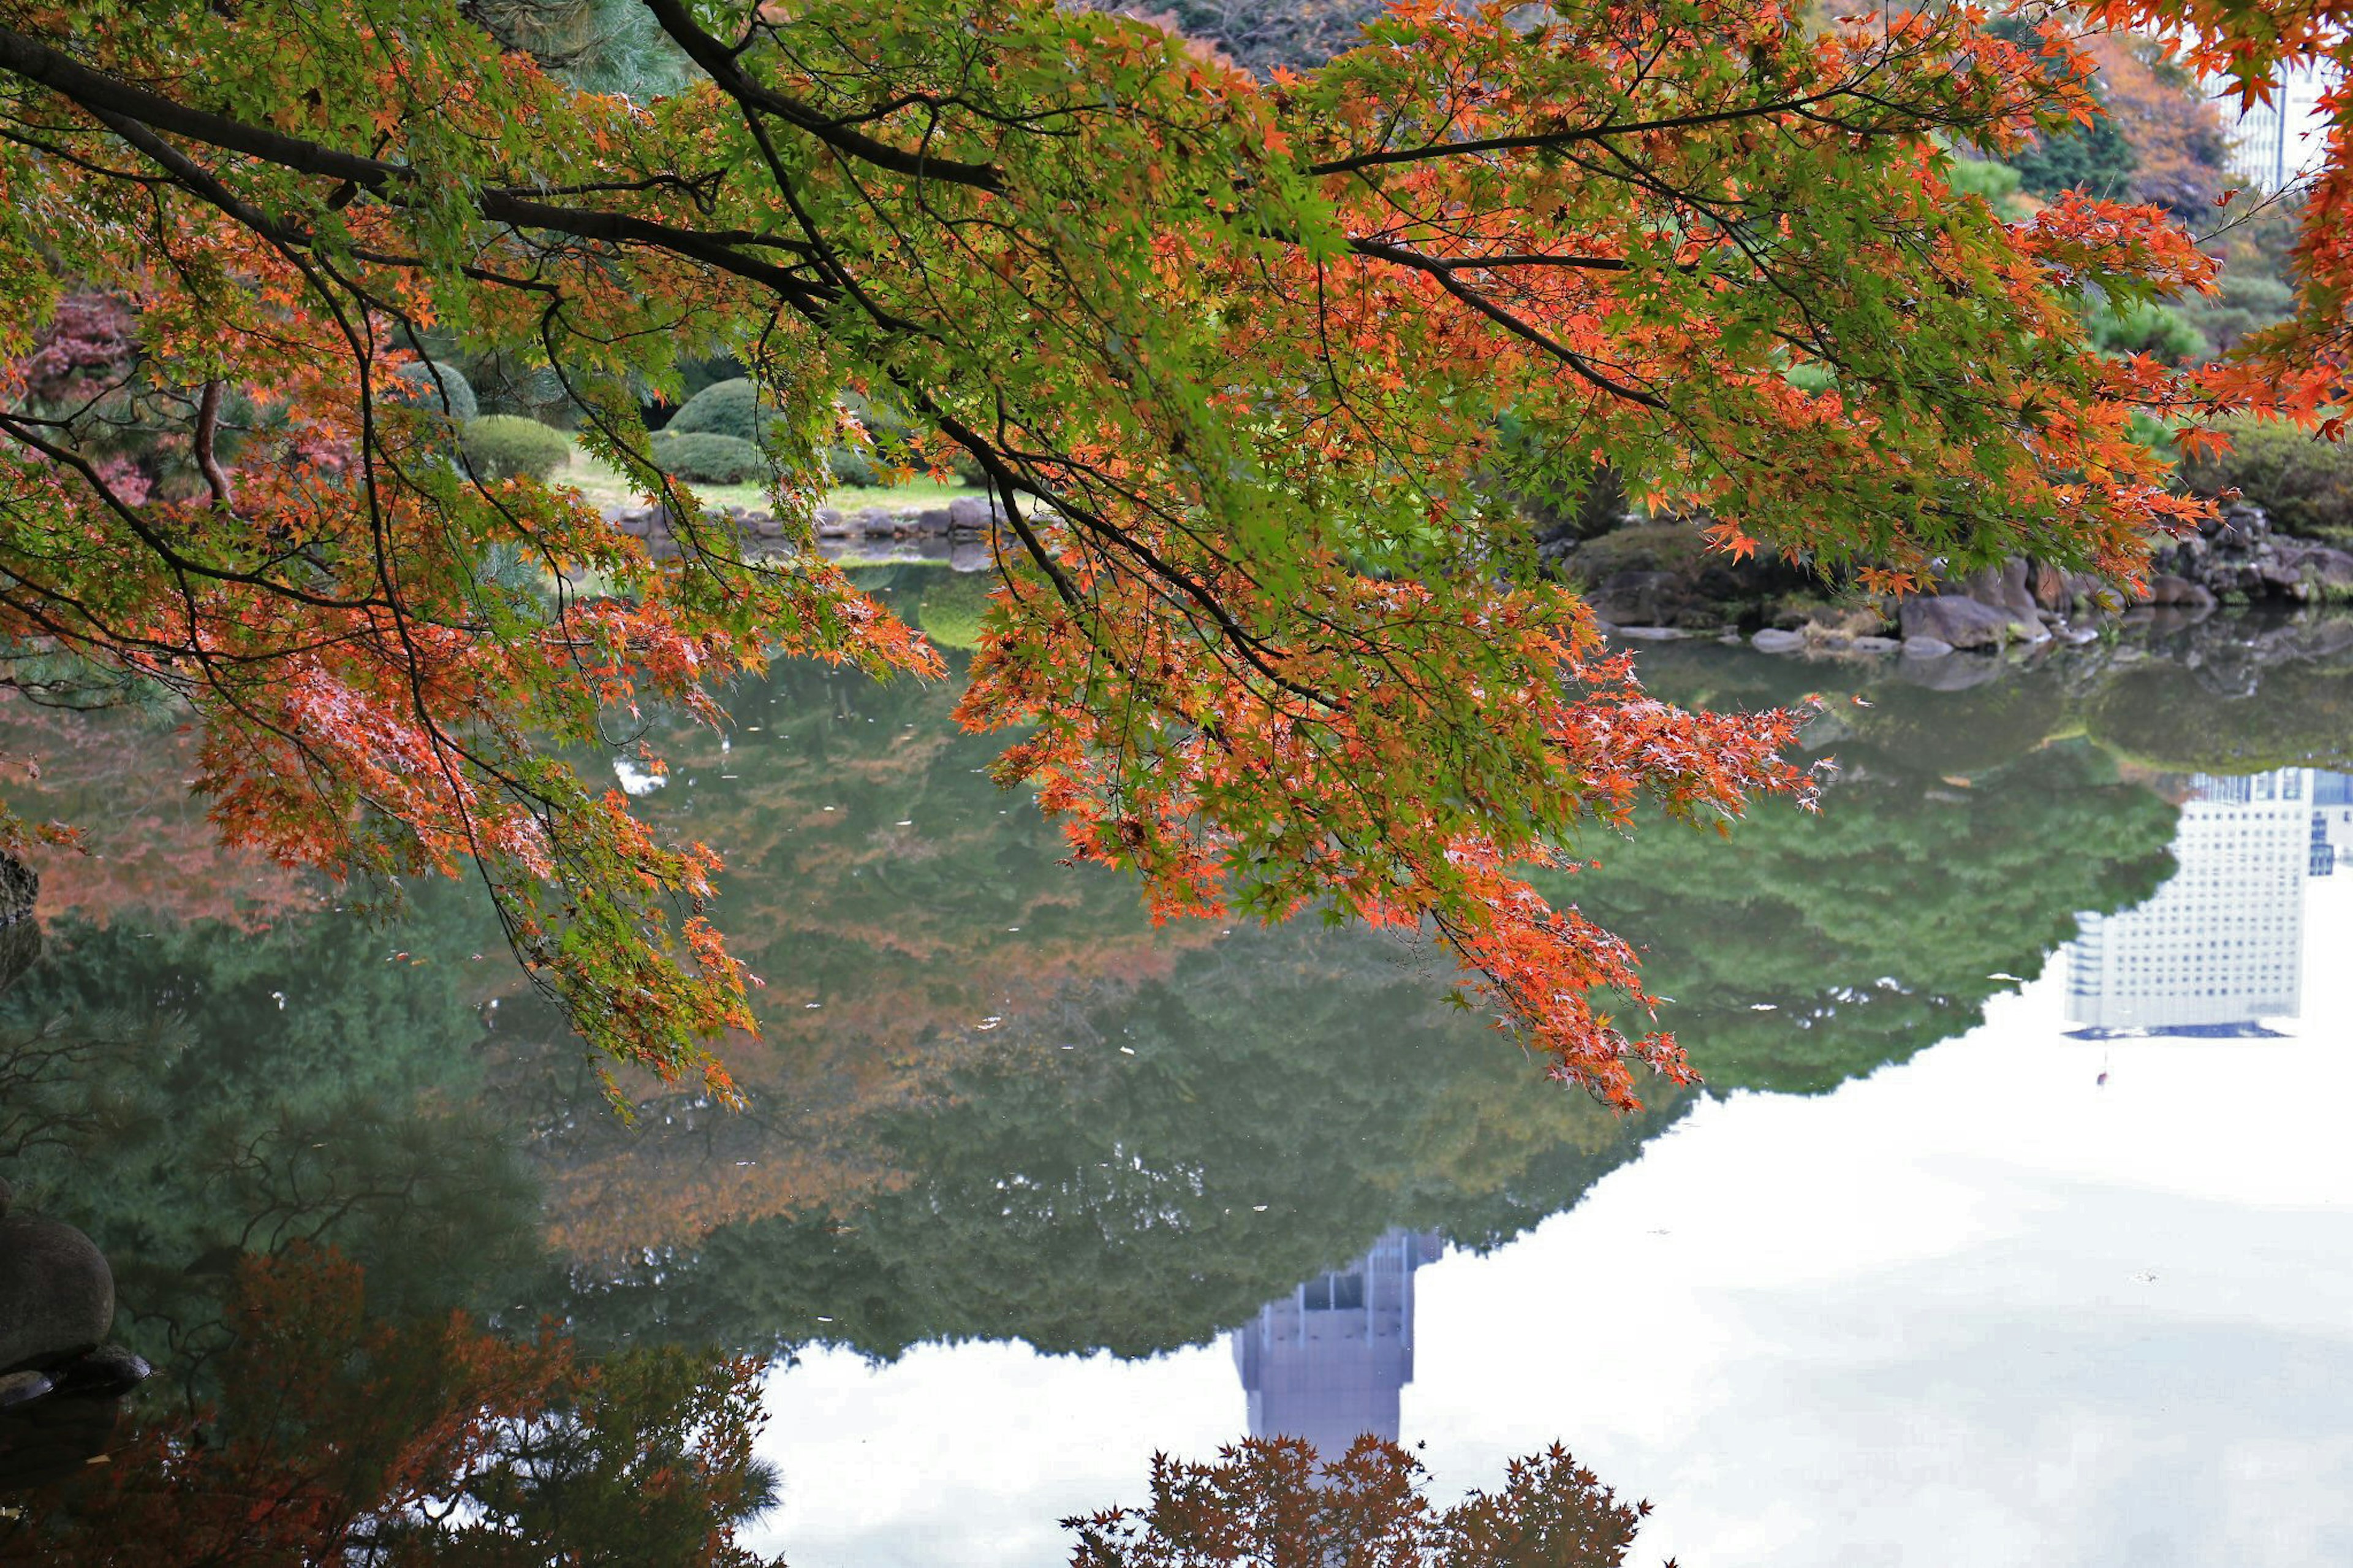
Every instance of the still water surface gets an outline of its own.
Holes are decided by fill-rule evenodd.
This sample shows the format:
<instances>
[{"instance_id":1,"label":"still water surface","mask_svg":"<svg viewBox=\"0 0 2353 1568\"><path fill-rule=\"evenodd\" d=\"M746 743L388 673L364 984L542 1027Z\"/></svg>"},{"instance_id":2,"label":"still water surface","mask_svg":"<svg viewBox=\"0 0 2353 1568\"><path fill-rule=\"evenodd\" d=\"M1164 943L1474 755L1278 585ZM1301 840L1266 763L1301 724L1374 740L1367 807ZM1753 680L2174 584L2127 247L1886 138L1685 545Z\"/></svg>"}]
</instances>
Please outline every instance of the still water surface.
<instances>
[{"instance_id":1,"label":"still water surface","mask_svg":"<svg viewBox=\"0 0 2353 1568\"><path fill-rule=\"evenodd\" d=\"M1802 664L1710 647L1648 649L1644 668L1668 696L1725 704L1830 698L1807 743L1841 766L1820 820L1768 811L1724 844L1662 828L1594 847L1604 865L1562 889L1637 942L1707 1085L1622 1121L1546 1084L1514 1047L1443 1008L1430 954L1349 932L1149 928L1117 881L1058 868L1051 834L978 774L991 751L947 722L953 693L785 669L740 695L729 742L680 732L649 808L712 839L733 866L721 916L765 982L763 1038L730 1053L753 1102L742 1115L645 1083L625 1130L459 890L425 889L392 926L370 928L311 889L216 854L169 792L171 731L120 719L17 718L16 742L44 752L43 809L98 818L101 858L48 868L46 954L0 1001L10 1019L106 1020L95 1057L16 1069L16 1127L49 1118L8 1167L22 1194L90 1231L115 1261L128 1339L185 1387L201 1384L210 1322L204 1259L315 1237L367 1266L373 1300L522 1326L550 1313L594 1346L678 1340L773 1356L763 1450L782 1473L783 1502L749 1537L803 1568L1065 1561L1062 1516L1138 1500L1155 1448L1204 1458L1241 1435L1390 1436L1419 1450L1441 1497L1499 1481L1506 1458L1562 1440L1621 1493L1657 1504L1631 1561L1707 1564L2322 1564L2353 1559L2353 1154L2341 1128L2353 1081L2353 626L2324 622L2158 629L2019 667ZM941 593L937 575L902 566L881 584L913 610Z\"/></svg>"}]
</instances>

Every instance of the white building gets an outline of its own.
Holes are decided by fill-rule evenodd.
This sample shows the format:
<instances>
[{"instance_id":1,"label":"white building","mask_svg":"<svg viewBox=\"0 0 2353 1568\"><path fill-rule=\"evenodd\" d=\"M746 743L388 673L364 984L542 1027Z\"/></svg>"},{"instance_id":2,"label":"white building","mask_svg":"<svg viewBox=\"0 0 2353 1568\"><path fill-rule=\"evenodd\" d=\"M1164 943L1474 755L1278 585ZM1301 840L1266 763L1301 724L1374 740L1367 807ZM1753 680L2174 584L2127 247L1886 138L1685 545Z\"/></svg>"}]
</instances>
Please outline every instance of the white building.
<instances>
[{"instance_id":1,"label":"white building","mask_svg":"<svg viewBox=\"0 0 2353 1568\"><path fill-rule=\"evenodd\" d=\"M2341 795L2335 776L2294 767L2248 777L2197 777L2181 812L2173 847L2179 869L2155 897L2135 910L2114 915L2081 914L2078 937L2068 949L2067 1018L2086 1033L2257 1033L2265 1018L2295 1018L2301 1009L2304 885L2329 842L2328 817L2353 815L2347 805L2316 805L2316 783Z\"/></svg>"},{"instance_id":2,"label":"white building","mask_svg":"<svg viewBox=\"0 0 2353 1568\"><path fill-rule=\"evenodd\" d=\"M2213 83L2228 141L2227 168L2235 178L2269 195L2312 174L2325 154L2327 122L2318 99L2334 77L2318 67L2281 68L2274 74L2272 101L2256 103L2241 113L2238 87L2227 82Z\"/></svg>"},{"instance_id":3,"label":"white building","mask_svg":"<svg viewBox=\"0 0 2353 1568\"><path fill-rule=\"evenodd\" d=\"M1230 1335L1233 1353L1248 1399L1250 1436L1261 1438L1303 1438L1326 1461L1341 1458L1358 1437L1368 1435L1397 1442L1400 1430L1401 1388L1413 1378L1414 1270L1440 1255L1439 1237L1394 1229L1382 1236L1367 1255L1348 1268L1320 1276L1261 1309L1256 1319Z\"/></svg>"}]
</instances>

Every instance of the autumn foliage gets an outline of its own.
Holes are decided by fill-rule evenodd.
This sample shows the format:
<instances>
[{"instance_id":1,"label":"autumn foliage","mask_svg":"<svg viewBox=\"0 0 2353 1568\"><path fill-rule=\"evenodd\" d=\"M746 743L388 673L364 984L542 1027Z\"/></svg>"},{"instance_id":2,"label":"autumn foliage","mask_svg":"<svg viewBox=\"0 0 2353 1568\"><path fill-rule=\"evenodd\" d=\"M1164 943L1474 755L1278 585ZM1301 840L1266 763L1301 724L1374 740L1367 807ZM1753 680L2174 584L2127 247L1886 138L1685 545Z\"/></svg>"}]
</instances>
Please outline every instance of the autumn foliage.
<instances>
[{"instance_id":1,"label":"autumn foliage","mask_svg":"<svg viewBox=\"0 0 2353 1568\"><path fill-rule=\"evenodd\" d=\"M1659 510L1704 515L1717 549L1782 552L1884 592L2018 552L2132 577L2157 536L2197 519L2132 424L2201 413L2216 387L2092 350L2074 301L2204 287L2213 267L2158 210L2072 195L2014 225L1947 184L1952 145L1996 153L2091 115L2092 58L2060 37L2021 49L1968 4L1816 26L1757 0L1525 7L1400 4L1329 65L1266 82L1146 23L1021 0L828 0L790 7L643 2L695 72L691 87L643 101L584 90L448 0L5 4L1 8L0 635L137 675L192 708L203 739L196 784L227 837L343 875L480 874L528 969L606 1052L731 1091L708 1042L750 1024L748 973L711 919L717 857L649 822L577 759L637 745L658 707L720 721L712 689L785 654L933 677L938 656L815 554L825 447L870 439L849 408L889 404L917 429L914 462L976 466L1002 514L1003 577L960 713L968 726L1013 733L997 776L1034 786L1078 856L1136 871L1161 915L1325 916L1434 931L1496 1016L1536 1043L1561 1078L1630 1105L1640 1066L1683 1076L1621 941L1532 890L1530 871L1578 865L1648 798L1704 825L1811 783L1779 759L1802 714L1693 714L1651 697L1570 593L1541 580L1507 488L1560 489L1603 463ZM568 490L470 470L413 360L438 331L549 372L578 414L581 441L670 507L684 550L658 563ZM776 413L761 434L787 538L764 554L649 462L640 397L675 393L684 359L741 355ZM1587 1000L1606 987L1646 1016L1621 1025ZM114 438L135 409L140 456Z\"/></svg>"},{"instance_id":2,"label":"autumn foliage","mask_svg":"<svg viewBox=\"0 0 2353 1568\"><path fill-rule=\"evenodd\" d=\"M2353 6L2341 0L2102 0L2088 9L2102 22L2156 32L2194 68L2236 84L2241 106L2272 99L2274 73L2281 67L2320 67L2336 74L2320 104L2329 124L2320 170L2303 195L2302 237L2293 255L2301 293L2295 318L2241 346L2232 362L2209 371L2206 383L2224 405L2285 416L2329 439L2343 439L2353 398Z\"/></svg>"},{"instance_id":3,"label":"autumn foliage","mask_svg":"<svg viewBox=\"0 0 2353 1568\"><path fill-rule=\"evenodd\" d=\"M1651 1505L1624 1502L1560 1447L1510 1462L1505 1486L1493 1493L1477 1492L1440 1511L1421 1494L1428 1474L1419 1461L1395 1444L1366 1436L1344 1455L1321 1455L1297 1439L1250 1440L1225 1450L1214 1465L1155 1456L1148 1508L1117 1508L1063 1522L1076 1536L1071 1568L1225 1568L1229 1565L1324 1563L1391 1568L1620 1568Z\"/></svg>"},{"instance_id":4,"label":"autumn foliage","mask_svg":"<svg viewBox=\"0 0 2353 1568\"><path fill-rule=\"evenodd\" d=\"M27 1497L0 1525L0 1563L100 1565L375 1563L410 1565L609 1560L749 1568L766 1563L734 1542L735 1526L772 1500L773 1479L752 1458L761 1364L657 1350L596 1365L552 1334L507 1339L455 1312L438 1320L391 1321L371 1314L360 1269L331 1254L299 1248L279 1258L246 1257L230 1309L237 1341L218 1372L225 1396L190 1420L160 1411L137 1423L103 1464Z\"/></svg>"}]
</instances>

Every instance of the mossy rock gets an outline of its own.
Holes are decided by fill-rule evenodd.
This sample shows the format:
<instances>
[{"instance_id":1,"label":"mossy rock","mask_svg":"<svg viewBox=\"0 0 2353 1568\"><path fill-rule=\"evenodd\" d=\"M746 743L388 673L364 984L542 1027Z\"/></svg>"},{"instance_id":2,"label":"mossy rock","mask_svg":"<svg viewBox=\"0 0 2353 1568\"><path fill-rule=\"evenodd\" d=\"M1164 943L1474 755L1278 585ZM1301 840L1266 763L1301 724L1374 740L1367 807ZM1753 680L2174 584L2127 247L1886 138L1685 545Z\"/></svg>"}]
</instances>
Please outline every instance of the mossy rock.
<instances>
[{"instance_id":1,"label":"mossy rock","mask_svg":"<svg viewBox=\"0 0 2353 1568\"><path fill-rule=\"evenodd\" d=\"M1632 571L1693 573L1704 566L1708 553L1704 538L1694 527L1680 523L1643 523L1614 531L1582 542L1567 559L1572 577L1586 586L1597 586L1621 573Z\"/></svg>"}]
</instances>

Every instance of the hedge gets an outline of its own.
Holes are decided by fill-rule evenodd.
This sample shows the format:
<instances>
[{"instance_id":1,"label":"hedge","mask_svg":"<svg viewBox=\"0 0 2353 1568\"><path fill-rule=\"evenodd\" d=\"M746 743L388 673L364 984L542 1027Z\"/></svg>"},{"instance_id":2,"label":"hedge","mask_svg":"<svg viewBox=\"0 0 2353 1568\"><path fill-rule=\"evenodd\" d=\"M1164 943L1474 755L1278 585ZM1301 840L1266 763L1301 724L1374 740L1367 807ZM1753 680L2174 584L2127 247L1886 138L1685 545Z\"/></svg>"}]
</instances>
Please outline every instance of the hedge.
<instances>
[{"instance_id":1,"label":"hedge","mask_svg":"<svg viewBox=\"0 0 2353 1568\"><path fill-rule=\"evenodd\" d=\"M740 484L763 481L769 476L769 463L758 447L748 440L712 432L676 433L672 427L653 436L649 450L655 464L663 473L691 483Z\"/></svg>"},{"instance_id":2,"label":"hedge","mask_svg":"<svg viewBox=\"0 0 2353 1568\"><path fill-rule=\"evenodd\" d=\"M756 445L759 434L757 418L760 412L754 383L744 377L713 383L686 400L665 426L664 432L681 435L714 435Z\"/></svg>"},{"instance_id":3,"label":"hedge","mask_svg":"<svg viewBox=\"0 0 2353 1568\"><path fill-rule=\"evenodd\" d=\"M488 415L465 422L463 448L470 466L480 478L495 480L522 477L545 479L568 461L573 445L566 434L530 419L512 415Z\"/></svg>"},{"instance_id":4,"label":"hedge","mask_svg":"<svg viewBox=\"0 0 2353 1568\"><path fill-rule=\"evenodd\" d=\"M475 419L480 412L477 395L465 376L450 364L419 361L402 366L396 374L412 390L400 395L401 400L437 413L443 413L461 426Z\"/></svg>"}]
</instances>

